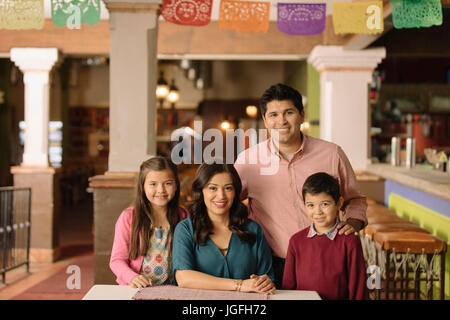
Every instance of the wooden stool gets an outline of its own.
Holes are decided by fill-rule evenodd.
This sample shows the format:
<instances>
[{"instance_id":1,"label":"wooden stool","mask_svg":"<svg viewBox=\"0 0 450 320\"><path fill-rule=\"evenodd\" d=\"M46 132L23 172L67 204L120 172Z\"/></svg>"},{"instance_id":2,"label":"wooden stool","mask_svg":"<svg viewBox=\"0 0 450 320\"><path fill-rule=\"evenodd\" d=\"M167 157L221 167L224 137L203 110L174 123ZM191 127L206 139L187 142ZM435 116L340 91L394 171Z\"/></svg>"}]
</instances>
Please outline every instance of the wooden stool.
<instances>
[{"instance_id":1,"label":"wooden stool","mask_svg":"<svg viewBox=\"0 0 450 320\"><path fill-rule=\"evenodd\" d=\"M405 223L401 222L403 223L391 223L371 224L367 225L364 229L364 231L365 235L371 237L369 238L373 238L373 235L378 232L389 232L408 231L412 231L416 232L430 234L427 230L422 228L418 225L410 223Z\"/></svg>"},{"instance_id":2,"label":"wooden stool","mask_svg":"<svg viewBox=\"0 0 450 320\"><path fill-rule=\"evenodd\" d=\"M366 212L370 212L369 213L373 212L377 213L378 212L386 212L390 213L395 214L393 211L386 207L382 205L378 204L373 204L375 205L368 205Z\"/></svg>"},{"instance_id":3,"label":"wooden stool","mask_svg":"<svg viewBox=\"0 0 450 320\"><path fill-rule=\"evenodd\" d=\"M375 216L367 216L368 224L380 224L395 223L414 224L414 223L402 218L395 215L383 214Z\"/></svg>"},{"instance_id":4,"label":"wooden stool","mask_svg":"<svg viewBox=\"0 0 450 320\"><path fill-rule=\"evenodd\" d=\"M397 215L393 212L395 211L390 210L387 208L381 207L383 208L367 207L366 214L366 216L370 216L385 215L392 215L396 216Z\"/></svg>"},{"instance_id":5,"label":"wooden stool","mask_svg":"<svg viewBox=\"0 0 450 320\"><path fill-rule=\"evenodd\" d=\"M413 231L421 233L425 233L430 234L427 230L422 228L416 224L411 223L397 222L392 222L388 223L384 223L372 224L368 224L360 233L360 238L362 246L363 252L364 257L368 265L381 265L381 260L384 266L383 253L376 247L376 244L373 240L374 234L378 232L388 232L409 231Z\"/></svg>"},{"instance_id":6,"label":"wooden stool","mask_svg":"<svg viewBox=\"0 0 450 320\"><path fill-rule=\"evenodd\" d=\"M440 282L440 299L444 300L445 270L445 261L446 243L433 235L422 232L412 231L383 232L379 231L374 233L373 240L375 242L381 257L378 261L378 264L383 271L385 281L384 288L386 299L390 299L389 294L393 294L394 300L399 293L401 299L409 299L409 293L414 293L414 299L420 299L420 288L421 282L425 282L426 288L425 296L429 300L433 298L433 282ZM435 258L436 255L440 255L440 269L439 273L433 272L436 267ZM413 289L409 288L409 283L413 283ZM415 277L409 277L409 273L413 273ZM398 275L400 275L400 279L396 280ZM425 278L421 277L425 274Z\"/></svg>"}]
</instances>

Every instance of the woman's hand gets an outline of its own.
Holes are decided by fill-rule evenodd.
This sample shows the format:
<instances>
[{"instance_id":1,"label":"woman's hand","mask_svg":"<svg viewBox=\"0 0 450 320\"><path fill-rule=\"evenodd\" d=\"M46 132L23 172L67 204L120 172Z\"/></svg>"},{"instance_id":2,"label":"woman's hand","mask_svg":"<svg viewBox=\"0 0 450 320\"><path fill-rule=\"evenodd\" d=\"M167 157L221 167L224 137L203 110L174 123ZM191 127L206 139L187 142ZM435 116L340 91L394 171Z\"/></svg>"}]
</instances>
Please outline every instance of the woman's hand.
<instances>
[{"instance_id":1,"label":"woman's hand","mask_svg":"<svg viewBox=\"0 0 450 320\"><path fill-rule=\"evenodd\" d=\"M152 285L150 279L143 275L138 274L140 275L136 275L130 282L130 286L134 288L143 288Z\"/></svg>"},{"instance_id":2,"label":"woman's hand","mask_svg":"<svg viewBox=\"0 0 450 320\"><path fill-rule=\"evenodd\" d=\"M258 276L254 274L252 274L250 278L251 279L244 280L242 284L241 289L240 291L245 292L253 292L265 294L273 294L275 291L275 286L271 280L267 275Z\"/></svg>"},{"instance_id":3,"label":"woman's hand","mask_svg":"<svg viewBox=\"0 0 450 320\"><path fill-rule=\"evenodd\" d=\"M267 274L259 276L254 274L252 274L250 278L256 280L255 284L254 282L254 287L255 287L258 293L272 294L275 293L276 288L274 284L271 279L267 276Z\"/></svg>"}]
</instances>

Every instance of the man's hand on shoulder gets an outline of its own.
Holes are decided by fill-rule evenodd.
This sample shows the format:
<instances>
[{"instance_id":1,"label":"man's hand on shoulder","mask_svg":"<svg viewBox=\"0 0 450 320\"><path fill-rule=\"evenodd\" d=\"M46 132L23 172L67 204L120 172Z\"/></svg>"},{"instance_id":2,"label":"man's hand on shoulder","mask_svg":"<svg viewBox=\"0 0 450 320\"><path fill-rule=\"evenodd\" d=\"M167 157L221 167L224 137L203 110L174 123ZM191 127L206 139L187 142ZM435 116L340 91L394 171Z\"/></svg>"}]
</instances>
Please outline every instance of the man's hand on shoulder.
<instances>
[{"instance_id":1,"label":"man's hand on shoulder","mask_svg":"<svg viewBox=\"0 0 450 320\"><path fill-rule=\"evenodd\" d=\"M350 218L345 221L338 224L337 229L339 230L339 234L341 235L343 234L348 235L352 233L358 233L364 224L363 221L356 219Z\"/></svg>"}]
</instances>

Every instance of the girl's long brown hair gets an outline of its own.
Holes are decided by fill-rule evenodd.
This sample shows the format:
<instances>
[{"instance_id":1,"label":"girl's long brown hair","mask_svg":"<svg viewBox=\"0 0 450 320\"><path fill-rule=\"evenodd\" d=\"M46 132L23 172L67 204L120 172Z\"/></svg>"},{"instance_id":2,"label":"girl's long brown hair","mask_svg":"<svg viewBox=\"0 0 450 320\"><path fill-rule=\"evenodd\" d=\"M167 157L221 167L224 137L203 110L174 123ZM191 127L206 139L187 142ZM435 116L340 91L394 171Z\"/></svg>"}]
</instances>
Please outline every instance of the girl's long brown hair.
<instances>
[{"instance_id":1,"label":"girl's long brown hair","mask_svg":"<svg viewBox=\"0 0 450 320\"><path fill-rule=\"evenodd\" d=\"M202 191L212 177L216 174L225 172L231 174L235 195L230 211L229 229L240 238L241 241L247 242L252 246L256 240L256 235L251 232L246 231L244 227L248 221L248 212L247 208L240 200L240 195L242 188L242 184L240 178L232 164L220 164L216 163L210 164L203 163L198 169L195 176L192 187L193 201L189 208L193 225L194 233L194 241L199 245L205 245L206 239L212 232L213 225L208 215Z\"/></svg>"},{"instance_id":2,"label":"girl's long brown hair","mask_svg":"<svg viewBox=\"0 0 450 320\"><path fill-rule=\"evenodd\" d=\"M146 175L151 171L160 171L168 169L172 172L176 185L176 189L174 197L169 201L167 211L167 217L170 227L168 238L168 244L169 258L171 254L173 234L176 226L180 219L179 205L180 191L180 184L176 165L167 158L159 156L155 156L143 162L140 167L135 201L134 202L134 209L131 233L131 238L129 250L129 259L133 260L142 255L146 255L150 245L150 241L153 231L154 226L151 205L146 196L144 186Z\"/></svg>"}]
</instances>

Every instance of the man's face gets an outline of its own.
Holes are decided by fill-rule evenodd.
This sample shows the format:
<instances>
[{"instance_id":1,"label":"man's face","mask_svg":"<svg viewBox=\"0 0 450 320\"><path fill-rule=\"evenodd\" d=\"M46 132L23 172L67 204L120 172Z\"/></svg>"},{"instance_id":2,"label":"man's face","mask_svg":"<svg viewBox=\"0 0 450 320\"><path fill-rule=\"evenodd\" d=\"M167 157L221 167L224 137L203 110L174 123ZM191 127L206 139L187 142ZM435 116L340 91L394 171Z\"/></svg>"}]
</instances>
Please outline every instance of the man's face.
<instances>
[{"instance_id":1,"label":"man's face","mask_svg":"<svg viewBox=\"0 0 450 320\"><path fill-rule=\"evenodd\" d=\"M299 112L291 100L274 100L267 103L267 109L263 119L266 127L270 132L271 136L274 136L274 131L277 131L279 135L279 141L280 145L288 145L295 144L300 138L300 126L304 119L304 111Z\"/></svg>"}]
</instances>

